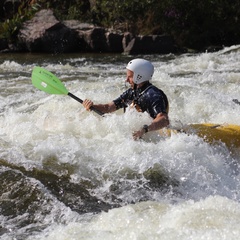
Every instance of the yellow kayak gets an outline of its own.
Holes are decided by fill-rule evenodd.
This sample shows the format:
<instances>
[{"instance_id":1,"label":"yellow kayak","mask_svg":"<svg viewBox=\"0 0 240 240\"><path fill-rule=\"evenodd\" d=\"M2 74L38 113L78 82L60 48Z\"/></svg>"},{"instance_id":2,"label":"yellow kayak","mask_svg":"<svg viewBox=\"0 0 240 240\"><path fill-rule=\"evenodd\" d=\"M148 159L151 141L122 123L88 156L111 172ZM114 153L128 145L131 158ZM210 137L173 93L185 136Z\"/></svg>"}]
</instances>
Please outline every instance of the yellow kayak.
<instances>
[{"instance_id":1,"label":"yellow kayak","mask_svg":"<svg viewBox=\"0 0 240 240\"><path fill-rule=\"evenodd\" d=\"M182 133L191 134L196 134L200 137L202 137L205 141L210 143L214 143L218 141L224 142L226 146L231 149L234 148L240 148L240 126L238 125L226 124L217 124L206 123L202 124L190 124L186 126L182 127L182 129L166 129L160 130L160 135L163 136L169 136L173 133L184 132Z\"/></svg>"}]
</instances>

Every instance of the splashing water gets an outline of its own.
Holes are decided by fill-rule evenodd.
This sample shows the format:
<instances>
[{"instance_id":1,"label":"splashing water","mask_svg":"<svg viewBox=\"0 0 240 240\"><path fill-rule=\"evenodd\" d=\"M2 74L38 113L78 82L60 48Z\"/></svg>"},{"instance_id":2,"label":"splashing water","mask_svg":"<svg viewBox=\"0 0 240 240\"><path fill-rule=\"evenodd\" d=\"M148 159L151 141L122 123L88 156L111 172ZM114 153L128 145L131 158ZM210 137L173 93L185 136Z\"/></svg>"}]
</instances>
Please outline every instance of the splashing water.
<instances>
[{"instance_id":1,"label":"splashing water","mask_svg":"<svg viewBox=\"0 0 240 240\"><path fill-rule=\"evenodd\" d=\"M65 55L57 56L22 54L0 56L0 82L1 88L0 99L0 175L2 186L0 193L0 217L2 224L0 231L1 239L175 239L236 239L239 234L239 207L240 197L239 152L234 153L221 142L211 145L196 135L174 134L170 137L161 137L156 133L149 133L144 140L136 141L132 139L131 133L145 124L149 124L151 120L147 114L128 109L124 115L121 110L103 117L84 110L80 104L67 96L49 95L33 87L31 83L31 72L34 66L41 66L58 76L70 92L82 99L88 98L97 103L109 102L118 97L125 89L125 66L132 57L117 55ZM215 53L206 53L194 55L167 55L137 56L147 58L152 61L155 67L155 72L152 82L167 94L170 104L171 125L195 123L240 124L240 106L231 100L240 98L239 84L240 74L240 57L239 46L234 46Z\"/></svg>"}]
</instances>

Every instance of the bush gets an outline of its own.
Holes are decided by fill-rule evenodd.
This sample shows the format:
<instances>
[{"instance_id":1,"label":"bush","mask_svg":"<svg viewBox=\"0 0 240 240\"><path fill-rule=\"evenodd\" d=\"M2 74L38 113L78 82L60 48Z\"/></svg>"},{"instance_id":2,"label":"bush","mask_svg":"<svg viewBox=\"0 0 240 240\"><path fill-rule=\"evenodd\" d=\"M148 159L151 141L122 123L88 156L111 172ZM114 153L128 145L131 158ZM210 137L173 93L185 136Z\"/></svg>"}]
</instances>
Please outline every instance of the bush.
<instances>
[{"instance_id":1,"label":"bush","mask_svg":"<svg viewBox=\"0 0 240 240\"><path fill-rule=\"evenodd\" d=\"M209 45L230 45L238 43L240 39L240 30L239 26L240 14L240 0L232 0L230 5L227 0L204 0L200 1L190 0L170 0L161 5L160 7L164 13L163 18L158 20L163 22L164 24L163 30L171 34L177 39L179 43L191 47L200 49Z\"/></svg>"},{"instance_id":2,"label":"bush","mask_svg":"<svg viewBox=\"0 0 240 240\"><path fill-rule=\"evenodd\" d=\"M21 1L17 7L17 10L11 14L9 18L5 19L5 21L1 22L0 25L0 38L5 38L11 41L15 41L19 30L24 22L32 17L34 13L38 10L39 6L38 4L29 5L27 0L23 1ZM4 14L7 16L9 16L9 14ZM14 7L14 2L13 5Z\"/></svg>"}]
</instances>

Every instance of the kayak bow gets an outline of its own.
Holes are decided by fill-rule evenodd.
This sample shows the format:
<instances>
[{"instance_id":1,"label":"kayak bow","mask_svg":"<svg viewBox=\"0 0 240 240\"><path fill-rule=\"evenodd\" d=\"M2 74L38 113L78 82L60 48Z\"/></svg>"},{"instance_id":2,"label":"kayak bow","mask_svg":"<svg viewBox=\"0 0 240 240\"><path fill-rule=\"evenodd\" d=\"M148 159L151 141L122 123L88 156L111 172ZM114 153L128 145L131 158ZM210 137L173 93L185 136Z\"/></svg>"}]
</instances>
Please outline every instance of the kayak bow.
<instances>
[{"instance_id":1,"label":"kayak bow","mask_svg":"<svg viewBox=\"0 0 240 240\"><path fill-rule=\"evenodd\" d=\"M190 134L195 134L202 138L207 142L212 144L217 142L220 141L224 143L229 149L236 148L240 148L240 127L239 125L227 124L217 124L207 123L203 123L201 124L190 124L181 128L182 129L164 129L160 130L160 135L163 136L171 136L171 134L183 133Z\"/></svg>"}]
</instances>

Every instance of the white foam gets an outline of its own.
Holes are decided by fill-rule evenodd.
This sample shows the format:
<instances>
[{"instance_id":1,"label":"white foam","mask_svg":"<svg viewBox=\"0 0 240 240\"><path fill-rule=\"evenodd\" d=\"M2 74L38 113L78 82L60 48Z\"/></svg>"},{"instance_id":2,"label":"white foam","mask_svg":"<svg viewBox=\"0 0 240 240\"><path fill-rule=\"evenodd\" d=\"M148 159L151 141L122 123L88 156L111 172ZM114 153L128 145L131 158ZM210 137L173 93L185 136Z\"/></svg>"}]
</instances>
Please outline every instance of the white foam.
<instances>
[{"instance_id":1,"label":"white foam","mask_svg":"<svg viewBox=\"0 0 240 240\"><path fill-rule=\"evenodd\" d=\"M65 225L52 224L46 231L33 239L180 239L235 239L239 234L239 222L240 180L237 165L240 156L234 157L223 144L211 145L195 135L177 134L165 139L152 133L144 140L136 141L132 140L132 132L151 122L150 116L128 109L124 115L122 110L104 117L99 116L93 112L86 112L81 104L67 96L57 95L49 95L36 89L31 85L30 76L33 64L22 65L15 61L5 61L0 65L1 77L1 88L0 143L0 158L28 168L35 164L39 166L50 156L54 156L59 165L67 163L75 168L71 178L76 183L82 179L90 180L97 187L91 190L96 197L111 202L108 196L112 194L111 187L117 185L120 189L116 196L127 206L96 215L92 220L85 216L77 222L67 217ZM156 71L152 81L167 94L170 102L170 118L173 124L179 122L183 124L208 122L236 124L240 123L239 106L232 101L233 97L240 100L239 84L240 54L235 47L222 52L193 55L172 56L170 60L156 56L152 56ZM123 85L125 74L119 64L89 61L80 57L65 63L42 62L47 69L54 72L64 83L71 92L83 99L90 98L96 103L103 103L111 101L120 95L124 89ZM158 164L172 179L175 179L180 185L167 189L165 193L160 190L147 188L148 182L142 174ZM137 202L145 198L155 201L128 205L132 202ZM23 73L24 77L19 77Z\"/></svg>"},{"instance_id":2,"label":"white foam","mask_svg":"<svg viewBox=\"0 0 240 240\"><path fill-rule=\"evenodd\" d=\"M104 239L108 240L116 239L120 240L127 239L140 239L144 240L159 239L173 240L178 239L217 239L221 240L226 239L237 239L240 233L240 224L239 220L240 214L239 207L239 203L230 200L219 196L213 196L197 202L189 201L175 205L165 203L151 202L144 202L111 210L109 212L100 214L88 222L79 223L75 222L64 226L61 225L50 231L48 236L43 236L36 239L64 240L69 239L94 239Z\"/></svg>"}]
</instances>

